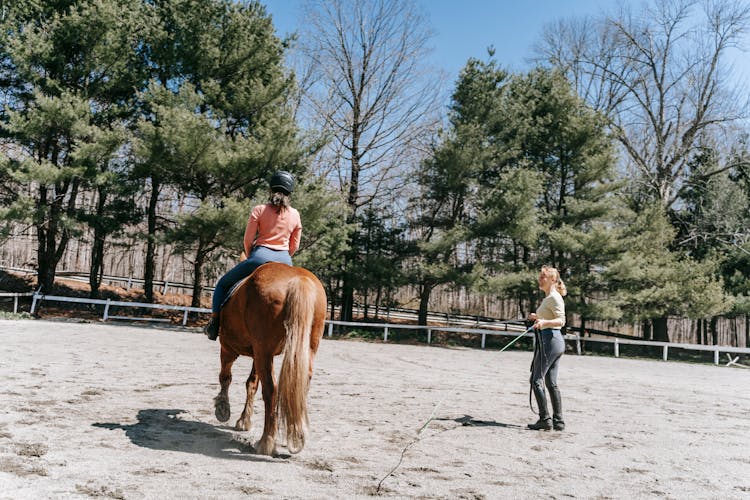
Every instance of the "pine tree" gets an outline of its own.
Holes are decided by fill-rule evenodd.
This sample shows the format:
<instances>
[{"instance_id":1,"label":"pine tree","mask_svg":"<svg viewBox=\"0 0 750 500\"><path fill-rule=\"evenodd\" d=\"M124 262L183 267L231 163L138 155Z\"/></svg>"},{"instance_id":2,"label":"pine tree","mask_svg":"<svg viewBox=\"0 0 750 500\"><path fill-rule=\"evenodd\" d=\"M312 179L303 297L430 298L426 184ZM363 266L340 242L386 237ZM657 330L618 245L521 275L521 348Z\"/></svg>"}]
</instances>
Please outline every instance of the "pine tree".
<instances>
[{"instance_id":1,"label":"pine tree","mask_svg":"<svg viewBox=\"0 0 750 500\"><path fill-rule=\"evenodd\" d=\"M139 77L133 65L137 58L133 33L138 17L135 1L119 2L104 0L98 1L36 3L20 2L6 11L1 57L8 108L3 125L3 133L17 146L15 153L4 161L6 172L28 189L13 199L9 214L22 214L18 207L35 207L24 217L36 228L39 281L44 290L51 291L57 266L70 239L80 234L80 193L97 182L97 169L89 168L91 160L83 151L101 149L97 141L109 142L112 138L111 130L118 128L123 115L123 105L134 92ZM100 164L106 171L109 158L100 158Z\"/></svg>"},{"instance_id":2,"label":"pine tree","mask_svg":"<svg viewBox=\"0 0 750 500\"><path fill-rule=\"evenodd\" d=\"M536 277L542 264L556 266L568 285L567 311L580 315L582 329L588 319L601 317L608 306L596 302L607 287L602 272L622 251L623 240L618 240L612 224L621 216L622 204L616 195L621 184L617 182L614 171L615 159L611 141L606 132L604 119L583 103L560 73L536 68L527 74L515 75L506 86L493 111L486 140L491 159L483 170L479 190L475 236L480 242L479 251L483 266L491 275L481 287L486 290L514 293L521 304L527 303L530 309L537 300Z\"/></svg>"},{"instance_id":3,"label":"pine tree","mask_svg":"<svg viewBox=\"0 0 750 500\"><path fill-rule=\"evenodd\" d=\"M721 279L717 279L716 262L708 260L701 262L669 250L676 233L665 213L665 209L658 204L643 209L624 222L621 234L628 242L627 250L618 261L612 264L606 272L613 291L610 300L619 308L624 321L644 321L646 336L659 341L669 341L666 319L670 316L679 316L697 319L714 316L731 308L731 300L724 292Z\"/></svg>"},{"instance_id":4,"label":"pine tree","mask_svg":"<svg viewBox=\"0 0 750 500\"><path fill-rule=\"evenodd\" d=\"M293 86L293 77L283 69L283 44L275 35L270 18L262 6L255 2L239 4L222 0L202 0L191 2L169 0L153 4L153 14L158 21L147 45L152 77L148 92L143 94L144 116L139 125L139 176L149 179L151 192L148 215L146 278L146 298L151 299L154 264L154 251L157 240L156 208L163 185L170 185L194 199L194 210L176 221L177 226L165 233L166 241L178 242L180 251L187 252L191 244L194 273L193 306L198 304L203 276L203 268L212 252L222 247L233 248L239 256L241 237L236 239L236 231L227 231L225 225L237 219L237 200L248 201L267 188L267 180L275 169L283 169L301 174L304 170L303 155L287 100Z\"/></svg>"},{"instance_id":5,"label":"pine tree","mask_svg":"<svg viewBox=\"0 0 750 500\"><path fill-rule=\"evenodd\" d=\"M423 162L419 175L420 194L412 202L412 215L411 227L417 242L409 265L410 281L417 284L420 302L418 318L419 324L426 325L429 301L433 290L439 285L466 282L475 263L470 253L463 251L471 238L470 226L475 215L477 184L492 155L485 144L488 136L487 124L491 122L507 73L493 61L485 62L471 58L462 70L452 97L449 128L441 134L431 156Z\"/></svg>"}]
</instances>

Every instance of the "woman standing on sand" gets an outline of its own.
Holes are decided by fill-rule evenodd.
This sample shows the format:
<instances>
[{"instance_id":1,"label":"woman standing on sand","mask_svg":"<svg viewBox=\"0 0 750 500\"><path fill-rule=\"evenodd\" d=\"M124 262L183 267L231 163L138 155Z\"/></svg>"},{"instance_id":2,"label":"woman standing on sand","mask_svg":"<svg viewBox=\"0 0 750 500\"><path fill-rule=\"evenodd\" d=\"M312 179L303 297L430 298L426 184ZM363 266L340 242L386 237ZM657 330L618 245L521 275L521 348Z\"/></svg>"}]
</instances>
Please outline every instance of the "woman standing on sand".
<instances>
[{"instance_id":1,"label":"woman standing on sand","mask_svg":"<svg viewBox=\"0 0 750 500\"><path fill-rule=\"evenodd\" d=\"M529 314L528 319L535 322L533 327L536 331L537 342L533 360L530 381L537 403L539 411L539 418L537 422L527 425L531 430L549 430L553 428L562 431L565 427L562 414L561 396L557 383L559 361L565 349L565 343L560 329L565 325L565 308L563 298L568 292L556 268L543 266L538 277L539 288L545 292L545 297L537 309L536 313ZM551 418L548 410L545 392L545 382L550 394L553 413Z\"/></svg>"}]
</instances>

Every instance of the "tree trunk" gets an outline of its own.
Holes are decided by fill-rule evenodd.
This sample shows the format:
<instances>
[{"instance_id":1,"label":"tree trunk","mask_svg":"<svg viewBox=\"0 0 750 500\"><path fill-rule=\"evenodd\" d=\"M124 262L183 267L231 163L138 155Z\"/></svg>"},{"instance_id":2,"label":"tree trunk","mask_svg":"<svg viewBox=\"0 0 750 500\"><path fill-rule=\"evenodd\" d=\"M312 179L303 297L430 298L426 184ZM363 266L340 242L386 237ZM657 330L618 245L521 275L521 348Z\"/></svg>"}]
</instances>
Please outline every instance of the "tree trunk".
<instances>
[{"instance_id":1,"label":"tree trunk","mask_svg":"<svg viewBox=\"0 0 750 500\"><path fill-rule=\"evenodd\" d=\"M351 248L346 254L344 265L344 270L341 289L342 291L340 317L341 321L353 321L354 292L354 283L356 279L352 270L356 263L357 254L356 245L358 245L358 238L355 230L349 237Z\"/></svg>"},{"instance_id":2,"label":"tree trunk","mask_svg":"<svg viewBox=\"0 0 750 500\"><path fill-rule=\"evenodd\" d=\"M38 283L46 294L52 293L55 279L57 265L62 257L69 240L68 230L63 230L58 243L58 239L63 199L71 184L67 182L56 186L55 199L49 204L47 200L48 190L47 186L40 186L39 191L40 195L38 206L43 214L41 219L36 219L35 223L38 237L37 256L38 266ZM73 184L68 205L68 212L72 212L77 194L77 180Z\"/></svg>"},{"instance_id":3,"label":"tree trunk","mask_svg":"<svg viewBox=\"0 0 750 500\"><path fill-rule=\"evenodd\" d=\"M348 273L345 273L342 285L342 296L340 314L340 321L352 321L353 317L353 287L351 282L351 278ZM345 263L346 266L349 263Z\"/></svg>"},{"instance_id":4,"label":"tree trunk","mask_svg":"<svg viewBox=\"0 0 750 500\"><path fill-rule=\"evenodd\" d=\"M194 280L192 294L191 307L200 307L200 300L202 291L203 267L208 253L205 249L204 244L201 240L198 247L194 263Z\"/></svg>"},{"instance_id":5,"label":"tree trunk","mask_svg":"<svg viewBox=\"0 0 750 500\"><path fill-rule=\"evenodd\" d=\"M422 326L426 326L427 322L428 308L430 296L433 289L433 285L429 284L423 284L420 288L420 301L418 315L418 325Z\"/></svg>"},{"instance_id":6,"label":"tree trunk","mask_svg":"<svg viewBox=\"0 0 750 500\"><path fill-rule=\"evenodd\" d=\"M376 291L375 304L375 319L377 320L379 317L379 313L381 308L382 292L382 286L378 286Z\"/></svg>"},{"instance_id":7,"label":"tree trunk","mask_svg":"<svg viewBox=\"0 0 750 500\"><path fill-rule=\"evenodd\" d=\"M666 342L670 342L667 327L667 317L661 317L652 319L653 331L653 340L657 341Z\"/></svg>"},{"instance_id":8,"label":"tree trunk","mask_svg":"<svg viewBox=\"0 0 750 500\"><path fill-rule=\"evenodd\" d=\"M155 269L156 231L156 208L158 200L160 188L160 182L156 179L152 177L152 188L149 203L147 217L148 232L147 235L147 247L144 268L144 287L145 301L150 303L154 301L153 290L153 284Z\"/></svg>"},{"instance_id":9,"label":"tree trunk","mask_svg":"<svg viewBox=\"0 0 750 500\"><path fill-rule=\"evenodd\" d=\"M360 159L359 142L360 138L359 109L359 101L355 98L353 105L352 142L350 150L351 154L351 166L349 190L347 197L347 204L349 208L348 222L353 223L356 218L357 203L359 192ZM352 269L357 257L357 232L355 228L349 236L350 251L346 253L342 288L341 321L353 321L353 308L354 282L356 278L352 274Z\"/></svg>"},{"instance_id":10,"label":"tree trunk","mask_svg":"<svg viewBox=\"0 0 750 500\"><path fill-rule=\"evenodd\" d=\"M718 332L717 328L718 318L719 317L713 316L710 321L709 329L711 336L713 344L714 345L718 345Z\"/></svg>"},{"instance_id":11,"label":"tree trunk","mask_svg":"<svg viewBox=\"0 0 750 500\"><path fill-rule=\"evenodd\" d=\"M41 220L35 217L35 225L37 233L37 273L38 284L42 289L44 293L51 293L51 288L49 285L48 277L50 273L48 256L46 252L47 244L48 230L49 226L46 222L46 213L48 209L47 200L47 187L40 184L39 191L39 200L37 208L43 214ZM51 279L54 280L54 275Z\"/></svg>"},{"instance_id":12,"label":"tree trunk","mask_svg":"<svg viewBox=\"0 0 750 500\"><path fill-rule=\"evenodd\" d=\"M103 255L106 236L101 228L96 228L94 234L94 240L92 250L89 282L90 284L90 298L99 298L99 289L101 282L101 277L103 273Z\"/></svg>"},{"instance_id":13,"label":"tree trunk","mask_svg":"<svg viewBox=\"0 0 750 500\"><path fill-rule=\"evenodd\" d=\"M644 320L642 323L643 334L643 338L646 340L651 340L652 338L651 320Z\"/></svg>"},{"instance_id":14,"label":"tree trunk","mask_svg":"<svg viewBox=\"0 0 750 500\"><path fill-rule=\"evenodd\" d=\"M330 292L328 295L329 299L330 307L330 314L329 319L334 321L335 317L335 310L337 302L338 292L340 289L340 281L338 280L334 281L330 280L328 284L328 288Z\"/></svg>"},{"instance_id":15,"label":"tree trunk","mask_svg":"<svg viewBox=\"0 0 750 500\"><path fill-rule=\"evenodd\" d=\"M363 286L362 297L363 319L366 320L368 319L369 310L369 306L368 299L369 301L368 293L368 289L366 285L364 288Z\"/></svg>"},{"instance_id":16,"label":"tree trunk","mask_svg":"<svg viewBox=\"0 0 750 500\"><path fill-rule=\"evenodd\" d=\"M89 275L90 291L90 298L99 298L99 289L101 282L101 276L103 272L103 255L106 236L106 232L104 224L101 220L97 220L94 227L94 239L91 254L91 262ZM103 189L99 189L99 198L97 202L97 213L101 217L106 201L106 193Z\"/></svg>"}]
</instances>

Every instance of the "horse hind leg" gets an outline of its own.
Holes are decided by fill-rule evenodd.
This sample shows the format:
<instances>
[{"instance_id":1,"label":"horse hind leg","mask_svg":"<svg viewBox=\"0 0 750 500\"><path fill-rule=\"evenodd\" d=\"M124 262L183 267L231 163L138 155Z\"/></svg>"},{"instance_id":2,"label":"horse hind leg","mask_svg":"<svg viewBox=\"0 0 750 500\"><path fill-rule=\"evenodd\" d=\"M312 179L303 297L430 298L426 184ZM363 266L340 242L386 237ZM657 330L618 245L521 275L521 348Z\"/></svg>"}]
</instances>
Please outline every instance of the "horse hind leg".
<instances>
[{"instance_id":1,"label":"horse hind leg","mask_svg":"<svg viewBox=\"0 0 750 500\"><path fill-rule=\"evenodd\" d=\"M251 426L251 419L253 412L253 403L259 382L259 377L255 368L255 364L253 361L253 366L250 374L246 382L247 397L243 411L240 417L237 421L235 427L236 430L245 431L249 430Z\"/></svg>"},{"instance_id":2,"label":"horse hind leg","mask_svg":"<svg viewBox=\"0 0 750 500\"><path fill-rule=\"evenodd\" d=\"M257 453L265 455L276 455L276 434L277 430L276 401L277 396L276 391L276 382L273 370L273 356L262 357L257 358L254 363L254 367L257 367L258 373L262 386L262 392L265 410L265 420L263 433L261 438L256 447Z\"/></svg>"},{"instance_id":3,"label":"horse hind leg","mask_svg":"<svg viewBox=\"0 0 750 500\"><path fill-rule=\"evenodd\" d=\"M221 353L221 368L219 376L220 388L220 392L214 399L215 411L215 415L218 421L225 422L229 420L230 416L230 405L228 395L228 389L232 379L231 367L239 355L228 352L222 346Z\"/></svg>"}]
</instances>

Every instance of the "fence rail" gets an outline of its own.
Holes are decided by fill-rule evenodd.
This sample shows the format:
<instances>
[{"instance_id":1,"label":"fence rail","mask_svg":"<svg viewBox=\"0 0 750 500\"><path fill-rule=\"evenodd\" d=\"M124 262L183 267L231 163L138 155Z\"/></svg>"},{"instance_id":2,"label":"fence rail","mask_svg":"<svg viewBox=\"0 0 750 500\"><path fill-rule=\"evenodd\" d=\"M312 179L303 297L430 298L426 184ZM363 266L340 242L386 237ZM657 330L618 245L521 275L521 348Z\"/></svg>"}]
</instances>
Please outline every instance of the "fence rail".
<instances>
[{"instance_id":1,"label":"fence rail","mask_svg":"<svg viewBox=\"0 0 750 500\"><path fill-rule=\"evenodd\" d=\"M442 312L429 311L427 315L428 322L448 322L454 325L470 325L476 328L493 328L504 325L508 320L499 319L480 315L457 314ZM399 307L380 307L386 323L394 319L409 321L416 321L418 310ZM128 289L135 284L141 284L145 281L140 278L106 275L102 275L102 281L108 281L112 283L124 283L123 287ZM192 284L176 282L167 280L153 280L154 286L160 288L164 295L169 288L180 289L192 289ZM626 344L625 339L640 341L640 336L596 330L588 327L585 333L621 338L620 344ZM60 271L56 274L62 278L88 282L89 273L82 271ZM0 265L0 269L28 274L38 274L35 269L6 266ZM731 335L725 332L723 339L725 344L734 340L740 345L738 334L735 330ZM713 346L707 346L699 344L684 344L692 346L701 346L695 350L713 350ZM584 334L578 328L568 327L568 332L575 332L579 335ZM210 286L204 286L203 292L211 292L215 289ZM355 310L361 313L364 307L355 303ZM747 348L750 348L750 336L748 342ZM650 343L646 345L657 345L657 343ZM17 299L14 312L17 310ZM678 335L671 338L682 338ZM333 310L339 310L337 305ZM591 340L604 342L606 340ZM614 342L610 339L605 342ZM369 307L374 310L374 305ZM694 338L689 336L688 340Z\"/></svg>"},{"instance_id":2,"label":"fence rail","mask_svg":"<svg viewBox=\"0 0 750 500\"><path fill-rule=\"evenodd\" d=\"M435 321L448 321L455 324L473 325L477 327L482 326L491 326L504 321L484 316L474 315L441 313L428 311L428 320ZM398 307L379 308L385 310L387 318L414 320L418 314L418 310ZM107 281L114 283L123 283L124 288L129 289L135 284L142 284L146 282L140 278L106 275L102 275L102 282ZM192 290L193 284L182 283L165 280L153 280L154 286L161 288L161 293L166 295L168 288ZM90 274L82 271L63 271L55 273L58 278L88 283ZM34 269L4 266L0 266L4 270L27 274L36 275L38 271ZM205 292L213 292L215 287L205 286L201 289ZM355 304L361 310L362 306Z\"/></svg>"},{"instance_id":3,"label":"fence rail","mask_svg":"<svg viewBox=\"0 0 750 500\"><path fill-rule=\"evenodd\" d=\"M127 277L108 275L105 274L100 277L102 282L107 281L111 283L123 283L125 288L129 289L135 284L144 284L145 280L141 278ZM185 289L192 290L193 286L192 284L169 281L170 280L158 280L154 279L153 285L162 289L162 294L166 294L168 288ZM72 271L58 271L55 276L59 278L88 283L90 274L86 272ZM4 266L0 266L0 269L26 274L35 275L39 273L34 269L23 268ZM201 287L204 292L213 292L214 287L210 286Z\"/></svg>"},{"instance_id":4,"label":"fence rail","mask_svg":"<svg viewBox=\"0 0 750 500\"><path fill-rule=\"evenodd\" d=\"M498 322L499 329L489 329L467 328L433 325L411 325L386 323L349 322L343 321L327 320L327 335L332 338L334 326L375 328L383 330L383 340L388 341L390 331L399 329L425 331L427 344L431 344L433 332L461 333L481 336L481 349L486 347L487 336L516 336L527 329L522 323L517 321ZM2 296L33 296L30 312L33 315L42 301L104 305L103 321L115 319L153 321L170 321L164 318L150 318L109 315L110 307L158 309L172 311L183 311L182 326L186 326L189 313L210 313L211 309L175 305L142 303L96 299L46 295L36 292L21 294L0 294ZM662 348L662 359L667 362L669 349L677 349L714 352L713 363L719 365L720 353L726 353L729 358L728 366L743 366L738 363L738 357L733 358L728 354L750 354L750 348L714 345L703 345L650 341L643 341L619 338L605 339L587 337L583 339L578 333L564 335L565 340L574 342L577 354L582 354L581 341L613 345L613 353L615 357L620 357L620 345L636 345ZM531 337L534 342L534 334L526 333L520 337Z\"/></svg>"},{"instance_id":5,"label":"fence rail","mask_svg":"<svg viewBox=\"0 0 750 500\"><path fill-rule=\"evenodd\" d=\"M12 297L14 300L14 306L13 310L14 314L18 313L18 309L19 297L26 297L33 296L35 292L16 293L0 292L0 297Z\"/></svg>"},{"instance_id":6,"label":"fence rail","mask_svg":"<svg viewBox=\"0 0 750 500\"><path fill-rule=\"evenodd\" d=\"M35 314L37 303L44 300L58 302L78 303L94 305L104 305L103 320L113 319L144 320L163 321L163 318L148 318L136 317L110 316L109 311L110 307L123 307L157 309L183 312L182 326L187 324L188 313L192 312L199 313L210 313L211 309L185 306L162 304L141 303L121 301L114 301L110 299L96 299L46 295L39 293L34 293L32 297L32 302L30 313Z\"/></svg>"}]
</instances>

